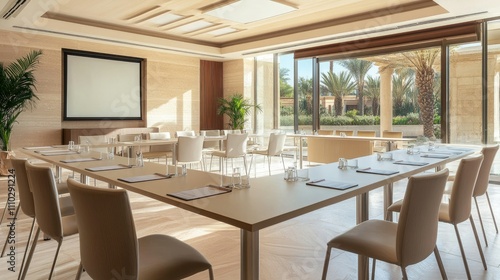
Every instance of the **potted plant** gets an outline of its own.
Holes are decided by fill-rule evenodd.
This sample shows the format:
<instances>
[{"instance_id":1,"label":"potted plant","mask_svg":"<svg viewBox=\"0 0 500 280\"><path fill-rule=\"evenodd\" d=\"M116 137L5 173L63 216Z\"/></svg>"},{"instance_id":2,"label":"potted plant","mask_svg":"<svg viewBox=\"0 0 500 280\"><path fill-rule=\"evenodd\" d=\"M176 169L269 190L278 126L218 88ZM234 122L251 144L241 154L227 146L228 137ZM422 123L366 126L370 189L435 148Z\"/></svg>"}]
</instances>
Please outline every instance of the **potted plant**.
<instances>
[{"instance_id":1,"label":"potted plant","mask_svg":"<svg viewBox=\"0 0 500 280\"><path fill-rule=\"evenodd\" d=\"M244 98L241 94L234 94L227 99L221 98L219 100L218 115L226 114L229 118L229 122L228 124L231 129L235 130L239 129L243 129L246 121L245 117L250 114L250 110L253 108L258 111L262 111L261 105L257 104L252 104L249 100Z\"/></svg>"},{"instance_id":2,"label":"potted plant","mask_svg":"<svg viewBox=\"0 0 500 280\"><path fill-rule=\"evenodd\" d=\"M6 66L0 62L0 139L1 143L0 162L0 175L8 175L6 163L6 159L8 159L11 153L10 148L10 138L13 127L16 122L18 117L24 110L32 108L38 98L34 92L36 80L33 73L37 66L42 53L40 50L34 50L25 56L20 58Z\"/></svg>"}]
</instances>

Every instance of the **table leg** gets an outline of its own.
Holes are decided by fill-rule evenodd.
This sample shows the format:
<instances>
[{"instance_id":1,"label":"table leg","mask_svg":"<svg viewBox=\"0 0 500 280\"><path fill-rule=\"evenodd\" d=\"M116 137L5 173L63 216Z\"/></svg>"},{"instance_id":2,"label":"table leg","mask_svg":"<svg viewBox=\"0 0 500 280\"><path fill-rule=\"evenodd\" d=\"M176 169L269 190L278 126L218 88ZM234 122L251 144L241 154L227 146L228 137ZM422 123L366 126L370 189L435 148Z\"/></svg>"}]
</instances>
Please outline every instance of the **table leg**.
<instances>
[{"instance_id":1,"label":"table leg","mask_svg":"<svg viewBox=\"0 0 500 280\"><path fill-rule=\"evenodd\" d=\"M241 245L240 257L241 261L240 267L241 275L240 280L259 280L259 231L252 232L242 229L241 230L241 235L240 239Z\"/></svg>"},{"instance_id":2,"label":"table leg","mask_svg":"<svg viewBox=\"0 0 500 280\"><path fill-rule=\"evenodd\" d=\"M368 197L368 193L364 193L356 196L356 221L358 224L369 219L369 211L368 207L369 203ZM368 279L368 269L369 271L368 262L368 258L364 256L358 255L358 279L363 280Z\"/></svg>"},{"instance_id":3,"label":"table leg","mask_svg":"<svg viewBox=\"0 0 500 280\"><path fill-rule=\"evenodd\" d=\"M299 168L302 169L303 167L303 145L302 141L303 141L302 137L299 137Z\"/></svg>"},{"instance_id":4,"label":"table leg","mask_svg":"<svg viewBox=\"0 0 500 280\"><path fill-rule=\"evenodd\" d=\"M393 215L387 216L387 210L390 205L392 205L393 201L393 185L392 183L385 186L384 187L384 214L387 221L393 221Z\"/></svg>"}]
</instances>

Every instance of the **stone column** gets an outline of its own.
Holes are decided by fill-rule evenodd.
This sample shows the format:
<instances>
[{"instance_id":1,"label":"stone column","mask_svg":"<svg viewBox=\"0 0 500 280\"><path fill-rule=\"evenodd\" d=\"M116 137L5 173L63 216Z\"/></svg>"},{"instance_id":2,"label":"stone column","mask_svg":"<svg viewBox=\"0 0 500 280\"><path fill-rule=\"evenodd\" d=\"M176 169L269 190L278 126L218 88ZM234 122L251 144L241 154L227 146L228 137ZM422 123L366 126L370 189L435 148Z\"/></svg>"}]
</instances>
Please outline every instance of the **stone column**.
<instances>
[{"instance_id":1,"label":"stone column","mask_svg":"<svg viewBox=\"0 0 500 280\"><path fill-rule=\"evenodd\" d=\"M393 105L392 96L392 80L393 68L386 68L380 72L379 70L380 76L380 133L386 130L392 130Z\"/></svg>"}]
</instances>

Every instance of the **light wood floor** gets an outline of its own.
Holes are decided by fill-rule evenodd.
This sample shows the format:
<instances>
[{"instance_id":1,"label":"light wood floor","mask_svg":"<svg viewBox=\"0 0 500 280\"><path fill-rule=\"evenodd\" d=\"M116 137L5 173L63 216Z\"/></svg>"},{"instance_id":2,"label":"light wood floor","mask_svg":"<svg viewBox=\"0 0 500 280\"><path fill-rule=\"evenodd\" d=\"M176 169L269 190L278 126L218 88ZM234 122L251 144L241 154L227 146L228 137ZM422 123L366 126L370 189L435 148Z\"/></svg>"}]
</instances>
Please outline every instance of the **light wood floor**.
<instances>
[{"instance_id":1,"label":"light wood floor","mask_svg":"<svg viewBox=\"0 0 500 280\"><path fill-rule=\"evenodd\" d=\"M325 255L327 240L355 225L355 200L350 200L336 204L265 229L260 232L260 280L287 280L320 279ZM239 279L240 273L239 229L133 193L129 193L138 236L159 233L174 236L197 248L214 266L215 278L219 280L232 280ZM500 279L500 235L496 234L489 211L484 213L484 220L489 244L486 248L481 235L481 241L488 265L488 271L483 270L470 224L465 222L459 226L473 279ZM438 244L449 279L466 279L465 272L453 226L446 224L439 224ZM79 246L78 235L66 238L63 244L58 259L53 279L74 279L79 262ZM47 279L56 247L56 242L40 240L26 279ZM328 279L357 279L357 256L337 250L333 250L329 270ZM407 269L410 279L439 279L440 275L433 255L426 260ZM15 238L17 247L16 261L20 264L31 221L21 214L16 224ZM402 279L399 267L377 261L377 279ZM370 218L382 219L383 191L377 190L370 194ZM500 219L500 185L490 185L490 196L498 219ZM0 260L0 279L16 279L17 275L7 270L9 260L5 257ZM6 198L6 179L0 180L0 201L2 208ZM267 165L259 157L257 176L267 175ZM399 182L395 188L395 199L402 197L406 182ZM282 172L281 162L274 158L273 173ZM0 228L0 236L2 244L7 232L5 221ZM208 279L208 273L201 273L188 279ZM479 198L481 206L485 211L487 206L484 198ZM84 272L82 279L91 279ZM479 224L476 217L476 223L479 229Z\"/></svg>"}]
</instances>

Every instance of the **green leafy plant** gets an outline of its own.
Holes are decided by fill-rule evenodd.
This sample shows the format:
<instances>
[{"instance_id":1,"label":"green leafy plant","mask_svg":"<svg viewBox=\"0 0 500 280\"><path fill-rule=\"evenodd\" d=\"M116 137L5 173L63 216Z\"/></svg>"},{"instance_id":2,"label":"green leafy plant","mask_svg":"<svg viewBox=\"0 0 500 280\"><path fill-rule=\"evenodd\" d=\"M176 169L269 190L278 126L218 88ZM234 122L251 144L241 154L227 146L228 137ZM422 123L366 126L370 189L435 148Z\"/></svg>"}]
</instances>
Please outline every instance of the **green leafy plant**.
<instances>
[{"instance_id":1,"label":"green leafy plant","mask_svg":"<svg viewBox=\"0 0 500 280\"><path fill-rule=\"evenodd\" d=\"M2 150L7 151L10 147L10 138L13 127L16 122L19 115L26 109L31 109L38 98L34 91L36 80L34 76L34 72L39 62L42 52L36 50L29 53L29 54L4 67L4 63L0 63L0 139L2 142Z\"/></svg>"},{"instance_id":2,"label":"green leafy plant","mask_svg":"<svg viewBox=\"0 0 500 280\"><path fill-rule=\"evenodd\" d=\"M261 105L257 104L252 104L249 100L244 98L241 94L234 94L227 99L221 98L219 100L219 106L217 111L219 115L226 114L229 118L229 127L233 129L243 129L246 121L246 116L251 114L251 109L262 111Z\"/></svg>"}]
</instances>

